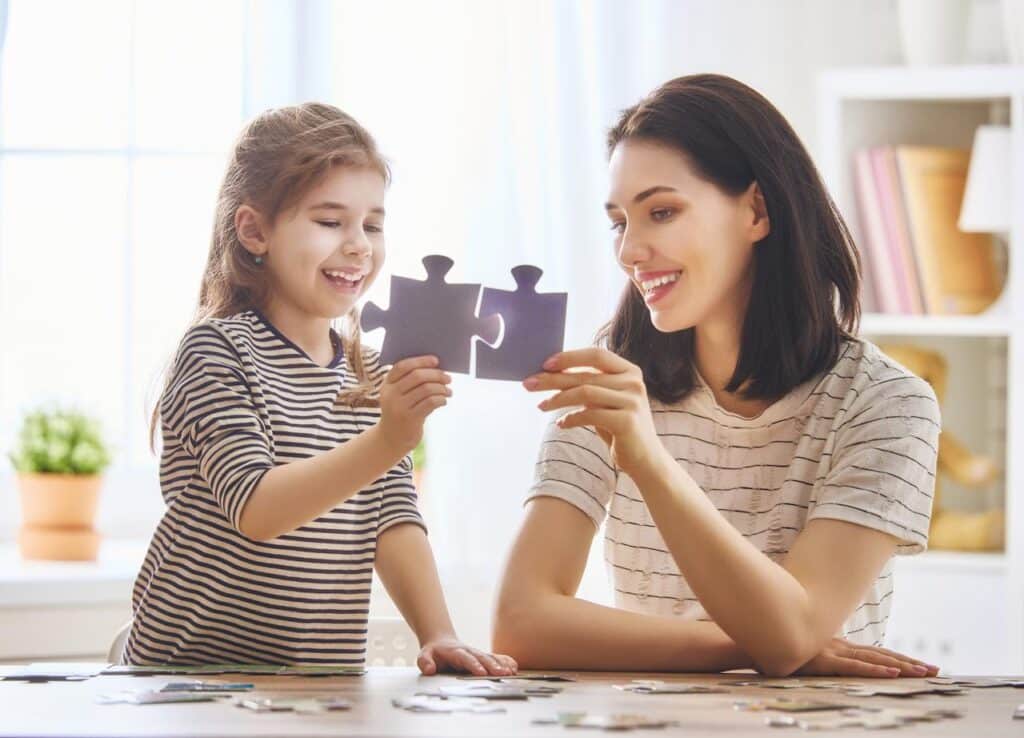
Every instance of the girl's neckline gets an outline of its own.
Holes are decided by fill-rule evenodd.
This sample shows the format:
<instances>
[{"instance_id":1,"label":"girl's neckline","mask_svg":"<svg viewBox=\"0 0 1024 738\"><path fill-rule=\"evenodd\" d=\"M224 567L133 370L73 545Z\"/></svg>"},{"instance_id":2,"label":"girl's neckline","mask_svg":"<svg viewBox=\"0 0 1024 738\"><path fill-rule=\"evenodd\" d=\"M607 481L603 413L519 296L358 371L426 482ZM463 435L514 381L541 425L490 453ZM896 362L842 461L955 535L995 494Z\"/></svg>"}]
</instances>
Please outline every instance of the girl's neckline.
<instances>
[{"instance_id":1,"label":"girl's neckline","mask_svg":"<svg viewBox=\"0 0 1024 738\"><path fill-rule=\"evenodd\" d=\"M322 369L335 369L344 363L344 345L342 339L333 328L329 329L331 343L335 353L330 363L325 366L318 363L305 351L285 335L258 309L252 308L249 312L268 330L284 344L311 364Z\"/></svg>"},{"instance_id":2,"label":"girl's neckline","mask_svg":"<svg viewBox=\"0 0 1024 738\"><path fill-rule=\"evenodd\" d=\"M755 416L749 417L727 410L719 404L712 390L698 371L694 367L694 374L697 380L698 402L706 407L713 416L729 420L735 428L753 429L765 427L783 419L797 415L799 409L810 396L820 380L820 376L813 377L791 390Z\"/></svg>"}]
</instances>

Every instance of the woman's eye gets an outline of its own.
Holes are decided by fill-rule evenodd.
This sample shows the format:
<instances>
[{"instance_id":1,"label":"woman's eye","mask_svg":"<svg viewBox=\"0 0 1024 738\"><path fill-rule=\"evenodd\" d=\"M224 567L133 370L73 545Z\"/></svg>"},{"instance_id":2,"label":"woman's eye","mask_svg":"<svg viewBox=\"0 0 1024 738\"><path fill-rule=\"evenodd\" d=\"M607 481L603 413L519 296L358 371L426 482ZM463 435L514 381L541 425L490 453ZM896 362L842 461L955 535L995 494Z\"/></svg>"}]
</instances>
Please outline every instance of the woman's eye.
<instances>
[{"instance_id":1,"label":"woman's eye","mask_svg":"<svg viewBox=\"0 0 1024 738\"><path fill-rule=\"evenodd\" d=\"M670 208L659 208L651 211L651 217L656 221L664 221L673 215L675 211Z\"/></svg>"},{"instance_id":2,"label":"woman's eye","mask_svg":"<svg viewBox=\"0 0 1024 738\"><path fill-rule=\"evenodd\" d=\"M336 221L328 221L318 220L317 223L322 226L330 228L336 228L340 227L340 222Z\"/></svg>"},{"instance_id":3,"label":"woman's eye","mask_svg":"<svg viewBox=\"0 0 1024 738\"><path fill-rule=\"evenodd\" d=\"M375 224L367 224L363 227L367 232L374 233L383 233L383 226Z\"/></svg>"},{"instance_id":4,"label":"woman's eye","mask_svg":"<svg viewBox=\"0 0 1024 738\"><path fill-rule=\"evenodd\" d=\"M622 233L625 227L625 221L615 221L610 226L611 230L617 233Z\"/></svg>"}]
</instances>

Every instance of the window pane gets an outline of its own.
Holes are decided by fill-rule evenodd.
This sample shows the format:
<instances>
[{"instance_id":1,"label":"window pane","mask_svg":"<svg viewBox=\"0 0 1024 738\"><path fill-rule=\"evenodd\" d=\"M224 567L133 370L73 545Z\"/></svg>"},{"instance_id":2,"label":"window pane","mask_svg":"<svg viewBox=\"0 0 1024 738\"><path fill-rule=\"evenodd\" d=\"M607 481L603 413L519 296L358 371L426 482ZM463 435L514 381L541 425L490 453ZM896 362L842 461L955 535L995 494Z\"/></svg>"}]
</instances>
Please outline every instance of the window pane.
<instances>
[{"instance_id":1,"label":"window pane","mask_svg":"<svg viewBox=\"0 0 1024 738\"><path fill-rule=\"evenodd\" d=\"M12 0L10 4L2 70L2 96L0 108L0 129L6 147L59 148L121 147L127 145L130 42L130 3L126 0L102 0L86 3L69 0Z\"/></svg>"},{"instance_id":2,"label":"window pane","mask_svg":"<svg viewBox=\"0 0 1024 738\"><path fill-rule=\"evenodd\" d=\"M133 463L145 463L152 458L148 448L148 414L159 397L163 372L170 361L195 308L202 273L209 247L216 197L225 164L225 156L183 158L161 157L141 157L135 161L133 178L134 216L132 238L130 317L131 328L130 355L131 372L129 409L130 429L129 452Z\"/></svg>"},{"instance_id":3,"label":"window pane","mask_svg":"<svg viewBox=\"0 0 1024 738\"><path fill-rule=\"evenodd\" d=\"M137 5L135 51L136 74L135 87L136 143L143 148L181 148L211 151L225 151L237 134L242 110L244 13L242 2L213 2L190 0L171 3L154 0L140 0Z\"/></svg>"},{"instance_id":4,"label":"window pane","mask_svg":"<svg viewBox=\"0 0 1024 738\"><path fill-rule=\"evenodd\" d=\"M42 403L65 402L98 415L110 440L120 447L124 425L124 265L126 182L124 161L117 157L70 157L6 156L2 162L0 217L0 326L5 341L0 366L0 447L8 449L23 411Z\"/></svg>"}]
</instances>

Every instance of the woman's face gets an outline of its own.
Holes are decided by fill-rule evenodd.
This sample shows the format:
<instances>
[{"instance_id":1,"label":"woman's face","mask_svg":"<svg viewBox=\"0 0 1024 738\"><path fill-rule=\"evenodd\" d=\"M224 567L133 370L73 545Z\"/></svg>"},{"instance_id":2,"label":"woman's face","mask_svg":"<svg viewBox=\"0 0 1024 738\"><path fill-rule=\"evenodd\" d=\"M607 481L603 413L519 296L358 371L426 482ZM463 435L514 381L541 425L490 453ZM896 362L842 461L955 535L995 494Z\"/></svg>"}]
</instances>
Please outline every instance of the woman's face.
<instances>
[{"instance_id":1,"label":"woman's face","mask_svg":"<svg viewBox=\"0 0 1024 738\"><path fill-rule=\"evenodd\" d=\"M662 332L671 332L719 321L741 324L748 304L753 275L753 245L769 233L768 221L756 183L740 196L730 195L698 176L685 156L674 149L658 143L626 139L615 147L610 159L610 189L606 209L612 225L617 259L650 310L653 325Z\"/></svg>"}]
</instances>

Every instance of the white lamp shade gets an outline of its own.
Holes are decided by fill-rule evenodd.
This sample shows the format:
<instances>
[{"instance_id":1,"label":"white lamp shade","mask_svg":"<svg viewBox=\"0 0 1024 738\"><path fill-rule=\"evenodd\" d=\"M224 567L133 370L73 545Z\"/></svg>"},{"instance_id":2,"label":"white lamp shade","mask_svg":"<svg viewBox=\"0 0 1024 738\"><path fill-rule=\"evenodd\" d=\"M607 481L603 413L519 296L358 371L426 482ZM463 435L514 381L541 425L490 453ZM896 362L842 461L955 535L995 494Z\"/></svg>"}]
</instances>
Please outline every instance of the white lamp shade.
<instances>
[{"instance_id":1,"label":"white lamp shade","mask_svg":"<svg viewBox=\"0 0 1024 738\"><path fill-rule=\"evenodd\" d=\"M1011 131L1009 126L984 125L977 128L975 135L965 191L958 224L961 231L968 232L1003 233L1010 231L1011 213Z\"/></svg>"}]
</instances>

